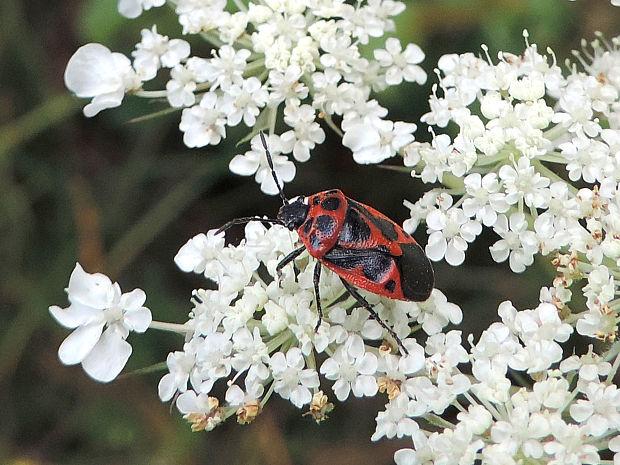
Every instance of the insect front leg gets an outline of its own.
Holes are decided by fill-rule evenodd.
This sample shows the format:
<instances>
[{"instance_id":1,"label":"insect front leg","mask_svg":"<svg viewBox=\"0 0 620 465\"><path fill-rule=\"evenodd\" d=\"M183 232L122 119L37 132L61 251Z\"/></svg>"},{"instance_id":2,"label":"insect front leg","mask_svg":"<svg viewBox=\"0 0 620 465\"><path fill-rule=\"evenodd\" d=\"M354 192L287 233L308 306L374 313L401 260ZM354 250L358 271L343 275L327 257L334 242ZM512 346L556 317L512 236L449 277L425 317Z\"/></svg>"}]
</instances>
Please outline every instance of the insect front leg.
<instances>
[{"instance_id":1,"label":"insect front leg","mask_svg":"<svg viewBox=\"0 0 620 465\"><path fill-rule=\"evenodd\" d=\"M282 268L294 260L305 250L305 246L301 246L300 248L294 250L287 255L278 263L276 267L277 279L281 280Z\"/></svg>"},{"instance_id":2,"label":"insect front leg","mask_svg":"<svg viewBox=\"0 0 620 465\"><path fill-rule=\"evenodd\" d=\"M373 319L377 321L383 329L385 329L396 342L404 354L408 355L408 350L404 346L401 340L391 328L386 325L375 310L359 292L348 282L345 279L341 278L344 286L347 290L358 302L362 306L369 311Z\"/></svg>"},{"instance_id":3,"label":"insect front leg","mask_svg":"<svg viewBox=\"0 0 620 465\"><path fill-rule=\"evenodd\" d=\"M278 219L264 218L255 216L251 217L247 217L237 218L230 221L226 223L217 230L215 234L219 234L227 230L233 226L247 223L253 221L257 221L269 223L274 224L278 224L283 225L282 221Z\"/></svg>"},{"instance_id":4,"label":"insect front leg","mask_svg":"<svg viewBox=\"0 0 620 465\"><path fill-rule=\"evenodd\" d=\"M317 261L315 265L314 271L313 282L314 284L315 298L318 315L318 320L315 327L315 332L318 332L319 327L322 321L323 317L319 287L320 276L322 267L321 263Z\"/></svg>"}]
</instances>

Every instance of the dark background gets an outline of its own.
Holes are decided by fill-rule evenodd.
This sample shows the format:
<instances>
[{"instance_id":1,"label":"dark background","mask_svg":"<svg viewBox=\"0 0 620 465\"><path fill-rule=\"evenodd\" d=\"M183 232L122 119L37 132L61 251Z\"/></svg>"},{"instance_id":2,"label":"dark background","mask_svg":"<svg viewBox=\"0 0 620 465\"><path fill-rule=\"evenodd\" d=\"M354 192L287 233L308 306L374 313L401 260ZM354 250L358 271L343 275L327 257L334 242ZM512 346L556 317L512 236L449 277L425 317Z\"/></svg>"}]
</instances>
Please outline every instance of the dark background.
<instances>
[{"instance_id":1,"label":"dark background","mask_svg":"<svg viewBox=\"0 0 620 465\"><path fill-rule=\"evenodd\" d=\"M55 352L68 331L55 324L47 310L49 304L68 305L63 290L77 259L88 272L104 271L126 291L139 287L145 290L155 320L185 322L191 289L205 285L200 278L179 272L172 260L179 247L194 235L244 215L276 213L279 199L264 196L253 179L232 175L226 167L233 155L248 149L233 145L246 134L242 126L229 130L226 143L192 151L184 146L178 127L180 113L132 124L130 119L164 108L166 103L150 103L129 96L121 106L87 120L80 112L86 102L71 97L64 87L62 77L67 60L80 45L95 41L129 55L144 28L158 23L158 32L179 38L180 29L170 8L153 9L132 22L117 15L115 0L22 1L2 0L0 7L0 355L0 464L264 464L391 463L394 450L411 445L406 441L370 442L377 410L382 410L386 398L354 399L338 404L328 421L318 426L289 403L274 396L253 425L241 426L232 419L211 433L191 433L187 424L157 398L157 383L163 372L138 376L125 376L106 386L90 380L80 367L64 367ZM458 1L437 0L410 2L406 11L397 18L397 33L403 44L416 41L428 55L423 65L430 78L424 87L407 83L378 96L394 120L416 121L426 112L436 59L444 53L480 52L480 43L488 44L492 58L501 50L520 54L524 49L522 30L526 27L540 51L552 46L560 63L597 29L610 37L620 32L620 8L613 8L607 0L583 0L574 3L564 0L486 0ZM551 284L552 271L543 259L521 276L512 274L506 264L492 264L487 249L496 237L488 232L469 249L465 265L456 268L436 263L437 287L464 310L463 332L477 334L495 319L498 303L510 298L519 309L537 305L539 286ZM337 137L327 129L328 139L298 171L296 179L285 187L289 197L339 187L349 196L375 207L400 223L409 216L402 199L416 200L426 188L407 175L371 166L356 165ZM129 336L135 351L124 373L162 361L169 351L181 348L181 338L159 332ZM192 39L193 53L208 57L208 47ZM415 137L428 141L426 127L421 124ZM417 238L426 243L423 228Z\"/></svg>"}]
</instances>

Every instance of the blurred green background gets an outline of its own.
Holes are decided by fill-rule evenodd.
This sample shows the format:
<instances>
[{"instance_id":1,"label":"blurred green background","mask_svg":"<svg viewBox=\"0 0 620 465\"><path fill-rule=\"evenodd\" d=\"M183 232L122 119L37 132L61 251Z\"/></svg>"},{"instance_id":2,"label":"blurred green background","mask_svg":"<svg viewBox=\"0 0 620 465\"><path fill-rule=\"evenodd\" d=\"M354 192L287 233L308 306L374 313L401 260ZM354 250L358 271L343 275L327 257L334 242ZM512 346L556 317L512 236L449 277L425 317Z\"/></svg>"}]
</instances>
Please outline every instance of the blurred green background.
<instances>
[{"instance_id":1,"label":"blurred green background","mask_svg":"<svg viewBox=\"0 0 620 465\"><path fill-rule=\"evenodd\" d=\"M245 133L240 127L230 130L225 144L198 150L187 149L178 130L179 113L131 125L130 119L166 107L127 97L122 106L87 120L80 112L85 102L71 97L64 88L62 76L68 59L80 45L95 41L129 55L143 28L157 23L159 32L178 38L180 29L170 8L153 9L132 22L116 13L116 0L1 0L0 5L0 393L0 464L324 464L391 463L394 450L410 445L407 441L370 442L375 416L386 399L355 399L338 405L328 421L318 426L289 403L273 398L253 425L241 426L232 420L210 433L191 433L187 424L157 398L157 383L162 373L139 376L125 376L106 386L89 380L80 367L62 367L55 352L67 333L50 318L47 309L50 304L68 305L63 290L77 259L88 272L105 271L127 291L139 286L147 292L147 302L156 320L182 322L187 317L191 289L205 285L198 277L182 274L171 261L179 247L194 235L246 214L275 214L279 199L265 197L251 178L236 177L226 167L233 155L245 150L233 146ZM620 32L620 8L612 8L607 0L522 0L413 1L397 20L398 35L403 42L416 41L428 55L423 65L430 77L423 88L408 83L378 97L395 120L417 121L427 110L426 99L435 80L432 70L438 57L445 53L480 51L480 43L487 43L494 58L498 50L520 53L524 47L521 32L526 27L542 52L550 45L561 62L597 29L610 37ZM505 264L491 264L487 248L495 239L488 233L469 250L465 265L455 269L442 263L436 264L437 286L464 310L463 332L477 334L496 318L497 303L510 298L519 309L536 304L541 281L550 283L549 270L539 264L522 275L512 275ZM401 200L416 200L424 189L407 175L357 164L328 130L328 139L307 164L299 164L296 180L285 187L289 196L337 187L400 222L409 214ZM180 338L161 333L129 336L135 351L125 372L165 360L168 352L182 347ZM195 53L207 56L207 49L195 42ZM426 127L419 127L417 138L428 140ZM420 242L425 243L424 231L419 231Z\"/></svg>"}]
</instances>

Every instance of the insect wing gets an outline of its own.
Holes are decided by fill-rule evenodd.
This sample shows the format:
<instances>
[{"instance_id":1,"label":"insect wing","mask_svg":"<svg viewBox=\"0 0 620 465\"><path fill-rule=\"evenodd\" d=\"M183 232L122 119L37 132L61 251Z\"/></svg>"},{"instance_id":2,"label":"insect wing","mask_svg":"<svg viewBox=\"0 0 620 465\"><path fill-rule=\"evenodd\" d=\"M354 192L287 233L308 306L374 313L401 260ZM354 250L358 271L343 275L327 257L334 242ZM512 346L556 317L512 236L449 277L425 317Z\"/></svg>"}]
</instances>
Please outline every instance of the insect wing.
<instances>
[{"instance_id":1,"label":"insect wing","mask_svg":"<svg viewBox=\"0 0 620 465\"><path fill-rule=\"evenodd\" d=\"M401 300L422 301L429 297L434 284L434 277L431 265L423 250L412 237L399 226L384 215L368 206L347 198L348 206L344 222L337 244L319 259L329 268L356 286L374 293Z\"/></svg>"}]
</instances>

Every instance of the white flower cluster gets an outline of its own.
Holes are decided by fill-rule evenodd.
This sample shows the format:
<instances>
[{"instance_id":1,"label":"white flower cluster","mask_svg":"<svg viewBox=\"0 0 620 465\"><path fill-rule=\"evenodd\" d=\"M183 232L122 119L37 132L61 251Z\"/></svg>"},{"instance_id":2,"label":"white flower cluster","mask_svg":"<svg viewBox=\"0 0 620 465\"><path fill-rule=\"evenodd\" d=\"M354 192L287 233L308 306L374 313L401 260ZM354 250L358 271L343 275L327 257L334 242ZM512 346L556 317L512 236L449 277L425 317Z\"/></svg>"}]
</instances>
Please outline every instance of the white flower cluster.
<instances>
[{"instance_id":1,"label":"white flower cluster","mask_svg":"<svg viewBox=\"0 0 620 465\"><path fill-rule=\"evenodd\" d=\"M500 53L498 63L469 54L443 56L439 63L440 81L429 102L431 110L422 119L434 127L432 143L413 143L405 148L404 164L413 168L412 175L426 182L442 182L451 189L433 189L416 203L405 202L412 212L404 227L412 232L424 220L430 234L426 252L430 259L461 265L468 246L485 227L492 228L501 238L489 249L495 262L509 261L510 268L518 274L533 263L535 254L552 255L556 274L552 287L542 287L536 309L517 311L509 301L501 304L498 311L502 321L485 330L476 344L470 336L471 385L463 395L468 405L452 402L460 411L455 422L447 426L441 417L441 432L423 432L408 422L420 412L441 415L442 409L415 410L412 403L400 405L400 417L388 408L391 420L385 431L398 431L399 424L410 424L413 448L400 450L394 457L398 465L425 463L518 463L518 459L532 463L566 464L600 463L599 450L620 451L620 390L612 383L620 362L617 342L601 357L591 349L587 354L565 358L561 345L573 332L611 342L616 341L619 303L620 241L620 37L608 42L600 36L582 54L576 53L583 70L571 65L569 76L564 77L553 56L539 55L536 45L528 45L522 56ZM585 306L573 308L572 292L583 292ZM455 124L459 131L454 138L438 132L449 124ZM514 380L522 380L524 387L515 391ZM575 188L574 183L591 186Z\"/></svg>"},{"instance_id":2,"label":"white flower cluster","mask_svg":"<svg viewBox=\"0 0 620 465\"><path fill-rule=\"evenodd\" d=\"M619 38L608 43L603 38L592 42L587 61L579 55L584 71L572 66L570 75L564 77L553 56L540 55L535 44L529 45L521 56L500 52L498 62L471 54L443 56L439 62L440 81L429 101L431 110L421 120L434 126L432 143L414 142L405 147L404 165L413 167L412 176L421 178L425 183L443 182L450 187L450 193L442 189L432 190L414 204L406 202L411 210L411 218L404 224L410 232L424 219L430 233L426 254L435 262L444 258L449 264L458 265L463 262L468 245L482 232L482 225L493 229L501 238L489 249L496 262L508 260L512 271L520 272L533 263L534 255L540 252L544 255L557 251L567 254L577 254L592 265L604 267L606 263L617 263L620 258L620 224L617 219L620 196L617 188L620 177L620 59ZM437 132L449 124L457 125L458 133L455 138ZM593 185L579 190L572 185L575 181Z\"/></svg>"},{"instance_id":3,"label":"white flower cluster","mask_svg":"<svg viewBox=\"0 0 620 465\"><path fill-rule=\"evenodd\" d=\"M250 222L245 229L245 240L238 246L224 245L224 235L213 230L193 238L180 249L174 260L183 271L200 273L218 284L218 290L198 290L193 297L194 307L184 328L186 340L182 350L170 354L167 361L169 372L160 380L159 395L165 402L176 396L176 406L193 424L194 429L210 429L234 413L241 422L251 421L274 392L298 407L310 404L310 412L318 421L324 418L327 397L319 390L321 374L330 383L337 399L344 402L351 394L357 397L370 396L387 390L393 398L408 378L412 386L404 396L415 396L415 383L422 383L447 405L470 385L464 376L451 377L449 368L441 367L446 376L433 383L425 367L439 352L450 351L454 365L467 360L466 353L447 346L442 328L461 322L462 312L436 288L427 302L407 303L364 293L383 320L390 325L402 340L409 353L404 356L392 354L389 345L378 347L387 335L379 324L352 298L342 300L345 290L337 275L327 271L321 275L321 294L324 319L315 332L317 316L313 280L314 260L304 253L277 278L276 264L293 249L298 235L279 225L266 228L259 222ZM410 320L415 321L434 342L434 352L426 358L422 347L411 337ZM223 403L209 396L217 381L228 385ZM460 333L452 332L446 336L451 345L460 343ZM373 348L368 341L376 341Z\"/></svg>"},{"instance_id":4,"label":"white flower cluster","mask_svg":"<svg viewBox=\"0 0 620 465\"><path fill-rule=\"evenodd\" d=\"M440 61L442 97L435 91L430 101L431 110L422 119L440 128L455 123L461 130L453 140L446 134L434 134L432 143L415 142L406 147L404 164L413 167L412 175L426 182L443 181L451 186L450 192L435 188L414 204L405 202L411 210L411 218L405 222L405 228L412 231L424 220L430 234L425 253L433 260L445 260L456 266L463 262L468 245L481 233L483 225L493 229L501 238L489 248L491 255L496 262L508 260L512 271L519 273L532 263L536 254L555 254L556 277L546 299L561 308L570 300L572 283L585 279L586 311L578 314L576 328L579 334L611 340L616 336L617 313L614 309L617 287L613 279L620 264L620 111L620 38L612 39L611 44L600 38L592 42L587 61L576 52L585 71L573 66L569 77L564 77L555 61L538 53L536 45L528 45L521 57L500 52L498 64L471 54L443 56ZM574 181L593 185L579 189L573 186ZM471 110L480 107L480 117ZM461 193L456 203L453 196Z\"/></svg>"},{"instance_id":5,"label":"white flower cluster","mask_svg":"<svg viewBox=\"0 0 620 465\"><path fill-rule=\"evenodd\" d=\"M574 329L561 321L555 305L542 301L536 309L517 312L510 302L501 303L498 312L503 322L495 323L485 330L476 344L470 339L472 346L469 356L473 377L470 389L464 396L469 405L466 409L458 402L452 403L459 411L454 422L446 427L445 418L438 424L443 430L429 433L412 426L413 449L402 449L396 452L395 460L398 465L455 463L472 464L477 460L484 464L516 464L521 462L547 464L600 464L599 450L609 449L617 453L620 449L620 390L611 381L617 368L590 350L582 356L574 355L562 361L562 349L558 343L566 341ZM433 412L440 415L445 407L435 408L432 404L426 411L411 403L400 407L400 417L392 415L392 427L424 413ZM531 386L516 389L509 376L516 377L518 372L527 372L535 380ZM454 352L457 346L453 343L450 347ZM620 459L620 454L616 454L615 463Z\"/></svg>"},{"instance_id":6,"label":"white flower cluster","mask_svg":"<svg viewBox=\"0 0 620 465\"><path fill-rule=\"evenodd\" d=\"M242 122L256 134L260 129L269 128L272 135L279 115L290 129L273 138L269 147L290 165L282 181L290 181L295 175L294 165L288 159L289 153L298 163L307 161L313 148L325 140L325 132L316 119L321 119L344 136L343 143L353 150L353 158L359 163L376 163L402 152L403 147L414 140L415 124L386 120L387 109L380 106L370 95L405 81L424 83L427 75L418 65L425 57L418 45L410 44L403 48L399 40L392 37L385 40L385 49L374 50L374 59L364 58L362 48L372 38L377 38L394 29L393 17L404 11L404 3L393 0L365 0L350 4L340 0L270 0L246 5L241 2L178 0L173 3L184 34L198 34L216 47L209 58L192 56L188 42L159 34L156 28L142 30L142 39L132 54L134 61L99 44L88 44L78 49L67 65L65 79L66 86L78 96L93 99L84 109L85 116L93 116L102 110L120 105L126 92L151 99L165 97L171 107L183 109L179 128L184 134L183 140L188 147L216 146L226 135L226 128L236 126ZM269 178L260 174L267 164L263 151L253 149L236 157L230 166L231 171L241 175L255 175L265 193L276 194L277 190ZM129 17L137 17L143 9L164 5L164 0L120 0L119 11ZM155 78L161 68L168 70L169 78L165 90L143 90L143 84ZM238 11L230 12L226 9L235 4Z\"/></svg>"}]
</instances>

